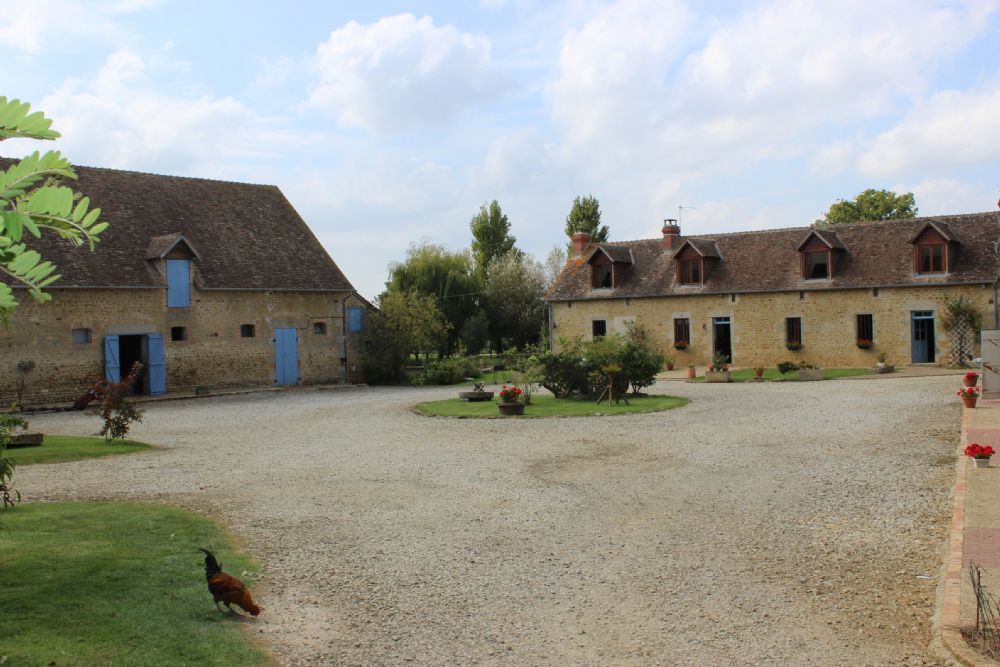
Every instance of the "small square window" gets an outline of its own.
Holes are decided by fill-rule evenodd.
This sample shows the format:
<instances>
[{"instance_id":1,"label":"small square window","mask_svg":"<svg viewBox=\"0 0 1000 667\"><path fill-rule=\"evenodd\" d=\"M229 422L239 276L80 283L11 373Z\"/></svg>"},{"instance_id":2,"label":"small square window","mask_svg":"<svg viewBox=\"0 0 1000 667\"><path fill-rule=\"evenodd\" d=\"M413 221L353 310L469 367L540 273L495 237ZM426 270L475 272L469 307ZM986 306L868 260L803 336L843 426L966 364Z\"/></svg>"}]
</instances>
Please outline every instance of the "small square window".
<instances>
[{"instance_id":1,"label":"small square window","mask_svg":"<svg viewBox=\"0 0 1000 667\"><path fill-rule=\"evenodd\" d=\"M612 264L604 264L593 267L593 286L595 289L606 288L610 288L613 286L612 277Z\"/></svg>"},{"instance_id":2,"label":"small square window","mask_svg":"<svg viewBox=\"0 0 1000 667\"><path fill-rule=\"evenodd\" d=\"M596 338L605 336L607 331L606 320L594 320L592 323L592 336Z\"/></svg>"},{"instance_id":3,"label":"small square window","mask_svg":"<svg viewBox=\"0 0 1000 667\"><path fill-rule=\"evenodd\" d=\"M71 331L72 341L75 344L90 344L92 341L92 333L90 328L76 328Z\"/></svg>"},{"instance_id":4,"label":"small square window","mask_svg":"<svg viewBox=\"0 0 1000 667\"><path fill-rule=\"evenodd\" d=\"M919 273L938 273L944 271L944 246L940 244L924 245L919 246Z\"/></svg>"},{"instance_id":5,"label":"small square window","mask_svg":"<svg viewBox=\"0 0 1000 667\"><path fill-rule=\"evenodd\" d=\"M178 326L176 327L171 327L170 333L171 337L171 341L183 341L187 340L187 331L186 327Z\"/></svg>"},{"instance_id":6,"label":"small square window","mask_svg":"<svg viewBox=\"0 0 1000 667\"><path fill-rule=\"evenodd\" d=\"M825 251L820 252L811 252L806 254L806 279L827 279L830 277L829 270L829 253Z\"/></svg>"},{"instance_id":7,"label":"small square window","mask_svg":"<svg viewBox=\"0 0 1000 667\"><path fill-rule=\"evenodd\" d=\"M324 322L313 322L313 333L317 335L325 335L327 332L327 324Z\"/></svg>"},{"instance_id":8,"label":"small square window","mask_svg":"<svg viewBox=\"0 0 1000 667\"><path fill-rule=\"evenodd\" d=\"M240 327L240 336L244 338L251 338L255 337L255 326L252 324L242 324Z\"/></svg>"},{"instance_id":9,"label":"small square window","mask_svg":"<svg viewBox=\"0 0 1000 667\"><path fill-rule=\"evenodd\" d=\"M684 260L680 262L680 284L699 284L702 282L701 273L701 264L699 259L693 259L689 260Z\"/></svg>"}]
</instances>

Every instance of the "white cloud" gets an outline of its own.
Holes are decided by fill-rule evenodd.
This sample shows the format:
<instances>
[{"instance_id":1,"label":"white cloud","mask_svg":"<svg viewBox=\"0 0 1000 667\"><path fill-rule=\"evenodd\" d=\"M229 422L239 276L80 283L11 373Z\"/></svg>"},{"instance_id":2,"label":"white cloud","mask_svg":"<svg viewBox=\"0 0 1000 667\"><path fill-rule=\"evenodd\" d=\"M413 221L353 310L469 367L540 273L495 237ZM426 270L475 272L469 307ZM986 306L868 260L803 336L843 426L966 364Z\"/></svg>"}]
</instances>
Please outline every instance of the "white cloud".
<instances>
[{"instance_id":1,"label":"white cloud","mask_svg":"<svg viewBox=\"0 0 1000 667\"><path fill-rule=\"evenodd\" d=\"M10 4L0 15L0 44L28 54L36 55L66 44L75 44L78 48L81 41L122 44L128 32L113 19L118 16L150 8L160 4L159 0L95 0L91 3L78 0L31 0Z\"/></svg>"},{"instance_id":2,"label":"white cloud","mask_svg":"<svg viewBox=\"0 0 1000 667\"><path fill-rule=\"evenodd\" d=\"M436 26L430 17L416 18L409 13L383 18L372 24L364 25L352 21L332 32L328 40L319 45L313 63L317 79L309 94L309 105L335 112L341 125L388 132L444 123L460 112L493 99L509 85L491 61L491 42L484 37L462 32L450 25Z\"/></svg>"},{"instance_id":3,"label":"white cloud","mask_svg":"<svg viewBox=\"0 0 1000 667\"><path fill-rule=\"evenodd\" d=\"M919 215L941 215L970 212L996 211L1000 194L996 187L990 188L972 184L949 178L931 178L911 186L901 185L893 189L897 192L913 191L919 210Z\"/></svg>"},{"instance_id":4,"label":"white cloud","mask_svg":"<svg viewBox=\"0 0 1000 667\"><path fill-rule=\"evenodd\" d=\"M63 137L55 144L76 163L126 169L135 169L165 173L232 178L251 169L247 162L305 142L303 138L282 130L231 97L218 98L208 95L172 94L158 89L152 84L149 61L130 51L118 51L110 55L91 80L69 79L42 100L38 107L46 111Z\"/></svg>"},{"instance_id":5,"label":"white cloud","mask_svg":"<svg viewBox=\"0 0 1000 667\"><path fill-rule=\"evenodd\" d=\"M1000 79L968 91L947 90L936 93L926 102L916 105L900 124L877 137L870 149L861 156L860 165L863 172L877 177L905 173L939 173L957 167L980 164L1000 159Z\"/></svg>"}]
</instances>

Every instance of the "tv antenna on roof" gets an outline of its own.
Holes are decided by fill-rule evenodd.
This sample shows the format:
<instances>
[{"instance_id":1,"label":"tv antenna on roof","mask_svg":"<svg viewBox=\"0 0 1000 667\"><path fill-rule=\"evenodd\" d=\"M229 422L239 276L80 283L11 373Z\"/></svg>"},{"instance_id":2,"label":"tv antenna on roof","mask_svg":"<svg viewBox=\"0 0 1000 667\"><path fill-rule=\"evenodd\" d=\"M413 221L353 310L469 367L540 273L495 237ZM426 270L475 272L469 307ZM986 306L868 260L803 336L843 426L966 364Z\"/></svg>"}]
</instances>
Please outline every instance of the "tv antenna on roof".
<instances>
[{"instance_id":1,"label":"tv antenna on roof","mask_svg":"<svg viewBox=\"0 0 1000 667\"><path fill-rule=\"evenodd\" d=\"M695 210L695 207L680 205L678 207L678 226L680 226L682 219L682 212L684 209Z\"/></svg>"}]
</instances>

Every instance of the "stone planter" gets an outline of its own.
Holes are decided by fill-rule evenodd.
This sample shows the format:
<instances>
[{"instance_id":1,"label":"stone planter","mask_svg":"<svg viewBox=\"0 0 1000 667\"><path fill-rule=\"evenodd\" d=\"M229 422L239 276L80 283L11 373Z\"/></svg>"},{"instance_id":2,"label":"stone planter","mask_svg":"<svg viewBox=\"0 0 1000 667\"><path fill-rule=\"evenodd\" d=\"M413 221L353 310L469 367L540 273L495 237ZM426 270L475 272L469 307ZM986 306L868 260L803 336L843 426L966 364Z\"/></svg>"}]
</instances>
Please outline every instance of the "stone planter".
<instances>
[{"instance_id":1,"label":"stone planter","mask_svg":"<svg viewBox=\"0 0 1000 667\"><path fill-rule=\"evenodd\" d=\"M480 402L487 401L493 398L494 392L490 391L467 391L459 393L459 398L471 402Z\"/></svg>"},{"instance_id":2,"label":"stone planter","mask_svg":"<svg viewBox=\"0 0 1000 667\"><path fill-rule=\"evenodd\" d=\"M705 382L710 383L727 383L731 382L731 376L729 371L716 371L706 370L705 375Z\"/></svg>"},{"instance_id":3,"label":"stone planter","mask_svg":"<svg viewBox=\"0 0 1000 667\"><path fill-rule=\"evenodd\" d=\"M525 404L518 402L502 402L497 404L499 411L502 416L518 416L524 414Z\"/></svg>"},{"instance_id":4,"label":"stone planter","mask_svg":"<svg viewBox=\"0 0 1000 667\"><path fill-rule=\"evenodd\" d=\"M969 378L963 377L963 383L965 387L975 387L978 382L978 376L974 378Z\"/></svg>"},{"instance_id":5,"label":"stone planter","mask_svg":"<svg viewBox=\"0 0 1000 667\"><path fill-rule=\"evenodd\" d=\"M39 432L23 432L19 433L11 434L8 446L12 448L20 447L41 446L43 443L43 434Z\"/></svg>"},{"instance_id":6,"label":"stone planter","mask_svg":"<svg viewBox=\"0 0 1000 667\"><path fill-rule=\"evenodd\" d=\"M823 380L823 369L818 368L816 369L803 369L799 370L799 381L818 381Z\"/></svg>"},{"instance_id":7,"label":"stone planter","mask_svg":"<svg viewBox=\"0 0 1000 667\"><path fill-rule=\"evenodd\" d=\"M978 396L975 397L961 396L965 408L975 408L978 400Z\"/></svg>"},{"instance_id":8,"label":"stone planter","mask_svg":"<svg viewBox=\"0 0 1000 667\"><path fill-rule=\"evenodd\" d=\"M872 374L884 374L894 372L895 368L891 365L883 365L871 368L869 371Z\"/></svg>"},{"instance_id":9,"label":"stone planter","mask_svg":"<svg viewBox=\"0 0 1000 667\"><path fill-rule=\"evenodd\" d=\"M978 468L986 468L990 467L991 458L972 458L973 467Z\"/></svg>"}]
</instances>

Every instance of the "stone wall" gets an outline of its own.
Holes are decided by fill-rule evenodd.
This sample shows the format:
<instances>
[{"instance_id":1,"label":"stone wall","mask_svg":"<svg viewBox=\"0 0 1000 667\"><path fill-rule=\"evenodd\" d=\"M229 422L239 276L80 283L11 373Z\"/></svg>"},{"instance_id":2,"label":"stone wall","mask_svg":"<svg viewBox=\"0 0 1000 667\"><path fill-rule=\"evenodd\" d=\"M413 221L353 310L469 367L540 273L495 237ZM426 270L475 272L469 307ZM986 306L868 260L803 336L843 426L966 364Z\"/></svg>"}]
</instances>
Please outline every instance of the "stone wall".
<instances>
[{"instance_id":1,"label":"stone wall","mask_svg":"<svg viewBox=\"0 0 1000 667\"><path fill-rule=\"evenodd\" d=\"M887 353L889 364L906 365L911 363L911 311L935 311L935 357L939 363L947 363L948 337L939 321L946 301L963 295L983 311L985 328L995 328L994 286L937 286L894 288L867 289L680 296L636 299L599 300L551 303L555 338L590 337L592 320L606 319L608 332L625 333L627 321L634 320L647 328L656 346L674 359L678 367L693 363L702 367L711 360L713 347L712 317L730 317L734 365L741 367L772 366L781 360L805 361L828 367L871 367L880 351ZM874 321L874 345L869 351L856 347L856 314L872 313ZM789 317L802 317L802 350L793 352L785 348L785 319ZM691 345L681 352L673 347L673 319L690 318Z\"/></svg>"},{"instance_id":2,"label":"stone wall","mask_svg":"<svg viewBox=\"0 0 1000 667\"><path fill-rule=\"evenodd\" d=\"M203 388L274 386L275 380L274 328L291 327L298 331L299 382L309 384L347 382L344 301L347 293L202 290L193 287L191 307L167 309L164 289L52 289L53 301L40 306L22 291L17 294L20 302L6 329L0 328L0 404L5 405L16 399L18 378L25 380L21 400L25 406L71 401L104 375L104 336L111 334L160 333L164 339L167 393ZM90 343L74 343L71 331L80 327L91 330ZM185 327L186 340L171 341L171 327ZM16 369L20 361L34 361L34 370L23 374ZM241 337L241 325L253 325L253 337Z\"/></svg>"}]
</instances>

